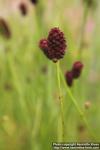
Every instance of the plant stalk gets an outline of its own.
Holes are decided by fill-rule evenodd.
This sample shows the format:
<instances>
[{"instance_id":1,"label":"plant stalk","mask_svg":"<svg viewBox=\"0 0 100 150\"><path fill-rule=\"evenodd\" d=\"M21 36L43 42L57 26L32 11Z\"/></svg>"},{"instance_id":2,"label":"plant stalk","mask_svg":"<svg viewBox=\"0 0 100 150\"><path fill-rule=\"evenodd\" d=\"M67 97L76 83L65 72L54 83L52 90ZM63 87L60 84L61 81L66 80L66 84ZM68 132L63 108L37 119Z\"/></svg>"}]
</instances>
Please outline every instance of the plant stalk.
<instances>
[{"instance_id":1,"label":"plant stalk","mask_svg":"<svg viewBox=\"0 0 100 150\"><path fill-rule=\"evenodd\" d=\"M84 34L87 21L88 14L89 10L87 5L85 5L83 15L82 23L80 31L79 41L78 48L78 57L81 58L82 54L83 42L84 38Z\"/></svg>"},{"instance_id":2,"label":"plant stalk","mask_svg":"<svg viewBox=\"0 0 100 150\"><path fill-rule=\"evenodd\" d=\"M60 75L64 85L69 96L72 102L76 108L84 122L87 127L88 130L90 135L94 138L92 139L96 139L96 135L95 137L94 133L91 128L85 116L85 115L78 104L77 100L76 100L68 87L67 85L66 87L66 83L61 70L60 68Z\"/></svg>"},{"instance_id":3,"label":"plant stalk","mask_svg":"<svg viewBox=\"0 0 100 150\"><path fill-rule=\"evenodd\" d=\"M60 76L60 66L59 61L55 64L57 64L57 78L59 91L59 95L60 109L61 118L62 132L62 142L64 142L65 136L65 125L64 118L64 114L63 109L64 111L63 106L63 101L61 93L61 89Z\"/></svg>"}]
</instances>

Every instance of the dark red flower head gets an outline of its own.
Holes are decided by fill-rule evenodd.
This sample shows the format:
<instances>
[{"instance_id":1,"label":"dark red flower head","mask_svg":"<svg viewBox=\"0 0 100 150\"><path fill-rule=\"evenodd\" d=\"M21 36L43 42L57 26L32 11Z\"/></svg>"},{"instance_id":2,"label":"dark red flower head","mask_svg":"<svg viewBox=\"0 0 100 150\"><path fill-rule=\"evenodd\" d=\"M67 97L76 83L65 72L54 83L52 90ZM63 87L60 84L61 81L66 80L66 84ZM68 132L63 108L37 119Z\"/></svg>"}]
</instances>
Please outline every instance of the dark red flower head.
<instances>
[{"instance_id":1,"label":"dark red flower head","mask_svg":"<svg viewBox=\"0 0 100 150\"><path fill-rule=\"evenodd\" d=\"M40 47L43 51L46 56L50 59L54 61L58 60L62 58L63 58L63 57L65 53L66 45L66 41L64 35L65 34L58 29L60 28L55 28L57 27L53 28L52 27L51 31L50 31L48 36L47 39L40 40L39 47L40 45Z\"/></svg>"},{"instance_id":2,"label":"dark red flower head","mask_svg":"<svg viewBox=\"0 0 100 150\"><path fill-rule=\"evenodd\" d=\"M68 85L69 86L71 87L73 83L73 75L72 71L67 71L65 74L65 78Z\"/></svg>"},{"instance_id":3,"label":"dark red flower head","mask_svg":"<svg viewBox=\"0 0 100 150\"><path fill-rule=\"evenodd\" d=\"M38 0L29 0L33 3L31 4L37 4Z\"/></svg>"},{"instance_id":4,"label":"dark red flower head","mask_svg":"<svg viewBox=\"0 0 100 150\"><path fill-rule=\"evenodd\" d=\"M73 66L72 70L73 76L73 78L78 78L80 76L83 66L83 64L79 61L78 61L74 63Z\"/></svg>"},{"instance_id":5,"label":"dark red flower head","mask_svg":"<svg viewBox=\"0 0 100 150\"><path fill-rule=\"evenodd\" d=\"M83 65L80 61L78 61L74 63L71 71L67 71L65 74L65 78L68 85L69 86L71 87L73 84L74 79L78 78L79 77L80 77L82 71Z\"/></svg>"},{"instance_id":6,"label":"dark red flower head","mask_svg":"<svg viewBox=\"0 0 100 150\"><path fill-rule=\"evenodd\" d=\"M28 10L27 5L24 3L20 3L19 8L23 16L25 16L27 14Z\"/></svg>"},{"instance_id":7,"label":"dark red flower head","mask_svg":"<svg viewBox=\"0 0 100 150\"><path fill-rule=\"evenodd\" d=\"M6 38L9 39L11 38L11 33L8 23L2 18L0 18L0 34Z\"/></svg>"}]
</instances>

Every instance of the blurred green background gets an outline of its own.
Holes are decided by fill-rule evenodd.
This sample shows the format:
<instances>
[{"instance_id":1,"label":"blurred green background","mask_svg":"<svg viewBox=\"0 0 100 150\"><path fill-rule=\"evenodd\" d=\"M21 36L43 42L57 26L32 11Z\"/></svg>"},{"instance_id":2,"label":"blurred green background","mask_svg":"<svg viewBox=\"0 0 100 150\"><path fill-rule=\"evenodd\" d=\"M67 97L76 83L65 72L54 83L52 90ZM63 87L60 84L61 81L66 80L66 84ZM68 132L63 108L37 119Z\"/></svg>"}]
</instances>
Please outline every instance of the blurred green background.
<instances>
[{"instance_id":1,"label":"blurred green background","mask_svg":"<svg viewBox=\"0 0 100 150\"><path fill-rule=\"evenodd\" d=\"M84 69L80 78L81 79L75 81L73 87L70 89L77 101L81 110L84 112L90 127L96 136L96 140L92 138L82 118L72 102L62 82L61 84L64 106L65 132L65 142L90 142L88 141L96 142L100 142L100 60L100 13L100 0L95 0L93 4L87 6L86 0L38 0L37 4L32 4L32 2L28 0L0 0L0 19L3 18L8 26L10 36L7 37L7 33L3 31L1 26L0 29L0 150L47 150L52 149L52 142L61 142L61 127L59 113L59 101L58 99L59 95L57 83L56 66L54 63L47 59L38 47L39 40L42 38L47 37L49 30L53 27L59 27L64 33L67 40L68 48L65 57L60 62L61 69L63 73L71 68L73 63L77 60L81 60L84 65ZM23 10L20 9L20 3L24 3L26 14L23 14Z\"/></svg>"}]
</instances>

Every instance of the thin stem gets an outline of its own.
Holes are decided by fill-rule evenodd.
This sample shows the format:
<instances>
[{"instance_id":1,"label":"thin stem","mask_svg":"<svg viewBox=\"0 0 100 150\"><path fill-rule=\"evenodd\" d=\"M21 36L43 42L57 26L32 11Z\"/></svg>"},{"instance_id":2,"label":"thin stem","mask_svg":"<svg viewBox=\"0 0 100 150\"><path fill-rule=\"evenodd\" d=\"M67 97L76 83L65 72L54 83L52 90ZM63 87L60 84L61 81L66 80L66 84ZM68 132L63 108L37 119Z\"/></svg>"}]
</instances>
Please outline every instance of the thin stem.
<instances>
[{"instance_id":1,"label":"thin stem","mask_svg":"<svg viewBox=\"0 0 100 150\"><path fill-rule=\"evenodd\" d=\"M85 5L83 15L82 23L80 31L80 34L78 48L79 55L81 58L82 52L83 43L84 37L84 33L87 20L88 14L88 7L89 6Z\"/></svg>"},{"instance_id":2,"label":"thin stem","mask_svg":"<svg viewBox=\"0 0 100 150\"><path fill-rule=\"evenodd\" d=\"M59 61L55 64L57 64L57 78L59 91L59 95L60 107L61 118L62 130L62 142L64 142L65 136L65 127L64 118L63 105L63 101L61 93L61 89L60 78L60 69L59 64L60 66Z\"/></svg>"},{"instance_id":3,"label":"thin stem","mask_svg":"<svg viewBox=\"0 0 100 150\"><path fill-rule=\"evenodd\" d=\"M66 83L63 75L61 69L60 72L61 78L63 82L68 94L70 97L72 102L76 108L83 120L86 125L89 132L91 136L95 139L96 139L96 137L93 132L89 125L84 113L83 112L80 108L77 101L72 94L69 88L68 87L67 85L66 87Z\"/></svg>"},{"instance_id":4,"label":"thin stem","mask_svg":"<svg viewBox=\"0 0 100 150\"><path fill-rule=\"evenodd\" d=\"M27 120L25 114L26 116L27 112L27 107L25 103L24 97L23 96L23 92L19 81L18 78L14 64L13 55L11 53L7 56L7 60L9 68L11 73L14 86L18 95L18 100L20 105L21 111L23 116L25 116L25 120ZM26 114L25 113L26 111Z\"/></svg>"}]
</instances>

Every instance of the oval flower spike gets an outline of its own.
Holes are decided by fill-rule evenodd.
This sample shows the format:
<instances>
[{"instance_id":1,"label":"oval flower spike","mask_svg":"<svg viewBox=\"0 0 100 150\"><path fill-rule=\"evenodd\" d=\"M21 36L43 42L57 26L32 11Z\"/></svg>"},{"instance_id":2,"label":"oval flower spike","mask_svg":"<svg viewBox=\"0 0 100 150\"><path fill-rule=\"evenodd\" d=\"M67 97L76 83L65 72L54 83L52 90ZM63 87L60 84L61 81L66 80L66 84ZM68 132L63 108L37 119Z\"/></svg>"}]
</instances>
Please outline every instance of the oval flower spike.
<instances>
[{"instance_id":1,"label":"oval flower spike","mask_svg":"<svg viewBox=\"0 0 100 150\"><path fill-rule=\"evenodd\" d=\"M47 57L48 58L54 62L56 62L60 59L64 57L67 45L66 47L66 41L64 35L65 34L61 31L60 30L59 28L55 27L56 28L52 28L49 33L47 39L40 40L39 46Z\"/></svg>"}]
</instances>

